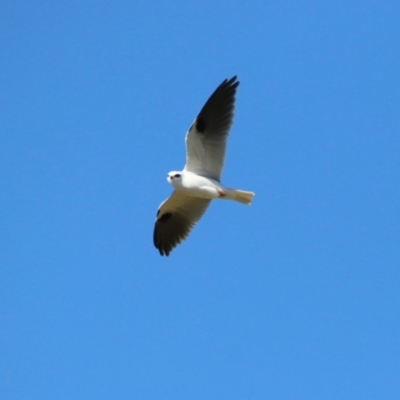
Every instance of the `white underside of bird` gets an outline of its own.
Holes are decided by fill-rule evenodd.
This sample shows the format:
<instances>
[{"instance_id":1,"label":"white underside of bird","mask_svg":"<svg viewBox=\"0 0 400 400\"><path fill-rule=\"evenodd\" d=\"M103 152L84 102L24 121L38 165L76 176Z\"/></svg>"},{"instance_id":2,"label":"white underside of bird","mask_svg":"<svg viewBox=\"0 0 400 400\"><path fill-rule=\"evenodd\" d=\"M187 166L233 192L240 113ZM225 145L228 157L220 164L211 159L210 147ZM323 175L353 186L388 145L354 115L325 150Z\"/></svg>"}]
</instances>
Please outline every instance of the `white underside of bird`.
<instances>
[{"instance_id":1,"label":"white underside of bird","mask_svg":"<svg viewBox=\"0 0 400 400\"><path fill-rule=\"evenodd\" d=\"M183 195L204 199L220 199L231 200L246 204L250 204L255 193L226 187L217 181L213 179L202 176L190 171L184 170L182 171L173 171L168 174L167 177L168 182L173 186L175 190Z\"/></svg>"}]
</instances>

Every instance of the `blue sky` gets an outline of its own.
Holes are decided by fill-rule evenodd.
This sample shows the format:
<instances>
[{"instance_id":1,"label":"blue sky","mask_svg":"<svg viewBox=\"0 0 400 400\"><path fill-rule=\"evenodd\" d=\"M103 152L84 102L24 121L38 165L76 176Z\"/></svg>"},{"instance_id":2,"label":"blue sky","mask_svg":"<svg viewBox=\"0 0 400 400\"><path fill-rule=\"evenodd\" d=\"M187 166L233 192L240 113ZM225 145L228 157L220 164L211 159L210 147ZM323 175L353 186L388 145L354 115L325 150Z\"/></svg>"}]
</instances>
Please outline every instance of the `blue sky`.
<instances>
[{"instance_id":1,"label":"blue sky","mask_svg":"<svg viewBox=\"0 0 400 400\"><path fill-rule=\"evenodd\" d=\"M169 1L92 1L36 2L3 0L0 5L0 214L0 398L10 400L65 399L400 399L400 212L400 116L400 48L399 1L287 1L277 2ZM239 77L235 119L229 142L222 182L228 185L257 192L251 207L216 200L185 242L167 258L159 255L151 241L156 208L171 192L165 173L184 167L184 134L207 98L224 78Z\"/></svg>"}]
</instances>

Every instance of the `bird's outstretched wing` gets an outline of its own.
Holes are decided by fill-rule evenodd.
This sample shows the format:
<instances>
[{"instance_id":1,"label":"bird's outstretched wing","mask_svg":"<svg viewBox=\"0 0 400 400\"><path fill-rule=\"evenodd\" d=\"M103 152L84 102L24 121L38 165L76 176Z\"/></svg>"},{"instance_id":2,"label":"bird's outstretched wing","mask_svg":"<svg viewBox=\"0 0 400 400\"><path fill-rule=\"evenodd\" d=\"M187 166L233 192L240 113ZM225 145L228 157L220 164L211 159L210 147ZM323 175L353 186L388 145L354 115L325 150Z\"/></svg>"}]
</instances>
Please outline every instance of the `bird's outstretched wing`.
<instances>
[{"instance_id":1,"label":"bird's outstretched wing","mask_svg":"<svg viewBox=\"0 0 400 400\"><path fill-rule=\"evenodd\" d=\"M153 238L155 247L159 250L160 254L168 256L171 251L175 247L188 236L193 227L205 212L211 200L192 197L174 191L169 198L164 201L160 206L157 212L157 216L155 224Z\"/></svg>"},{"instance_id":2,"label":"bird's outstretched wing","mask_svg":"<svg viewBox=\"0 0 400 400\"><path fill-rule=\"evenodd\" d=\"M207 101L186 134L186 161L185 170L187 170L219 181L223 166L224 161L227 137L233 121L235 96L237 87L239 84L235 76L229 80L225 79L214 92Z\"/></svg>"}]
</instances>

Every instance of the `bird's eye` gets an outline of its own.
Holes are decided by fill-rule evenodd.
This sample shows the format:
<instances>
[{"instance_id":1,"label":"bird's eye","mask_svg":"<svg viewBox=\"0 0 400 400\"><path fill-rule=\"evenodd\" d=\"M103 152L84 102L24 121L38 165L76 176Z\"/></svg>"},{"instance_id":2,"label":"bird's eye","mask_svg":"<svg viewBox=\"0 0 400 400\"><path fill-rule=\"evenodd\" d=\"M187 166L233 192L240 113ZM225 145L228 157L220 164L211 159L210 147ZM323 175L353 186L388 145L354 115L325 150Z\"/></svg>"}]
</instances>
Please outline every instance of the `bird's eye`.
<instances>
[{"instance_id":1,"label":"bird's eye","mask_svg":"<svg viewBox=\"0 0 400 400\"><path fill-rule=\"evenodd\" d=\"M181 174L175 174L174 177L176 178L180 178L181 176Z\"/></svg>"}]
</instances>

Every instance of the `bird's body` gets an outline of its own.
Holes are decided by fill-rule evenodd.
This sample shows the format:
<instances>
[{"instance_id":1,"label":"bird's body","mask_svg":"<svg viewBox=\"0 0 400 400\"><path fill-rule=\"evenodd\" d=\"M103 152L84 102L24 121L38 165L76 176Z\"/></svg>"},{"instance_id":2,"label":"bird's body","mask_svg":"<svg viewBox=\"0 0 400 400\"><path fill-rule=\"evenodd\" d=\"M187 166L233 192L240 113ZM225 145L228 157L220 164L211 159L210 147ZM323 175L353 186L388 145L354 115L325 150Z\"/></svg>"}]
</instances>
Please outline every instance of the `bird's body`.
<instances>
[{"instance_id":1,"label":"bird's body","mask_svg":"<svg viewBox=\"0 0 400 400\"><path fill-rule=\"evenodd\" d=\"M168 182L173 186L176 191L183 195L211 200L212 199L217 199L234 200L246 204L250 204L251 200L254 195L252 192L246 192L226 187L221 184L216 180L202 176L192 172L183 170L179 172L174 171L169 173L167 177ZM247 201L245 196L243 198L237 195L241 193L248 193L249 195Z\"/></svg>"},{"instance_id":2,"label":"bird's body","mask_svg":"<svg viewBox=\"0 0 400 400\"><path fill-rule=\"evenodd\" d=\"M220 182L220 176L222 171L226 146L226 141L233 118L233 112L236 89L239 83L234 76L229 80L225 80L210 97L189 129L186 136L186 165L182 171L173 171L167 174L167 180L175 189L171 196L160 205L157 214L153 237L155 246L159 251L161 255L168 255L173 248L189 235L190 231L206 210L212 199L220 199L233 200L245 204L250 204L255 193L225 187Z\"/></svg>"},{"instance_id":3,"label":"bird's body","mask_svg":"<svg viewBox=\"0 0 400 400\"><path fill-rule=\"evenodd\" d=\"M224 188L220 183L214 180L197 174L189 171L185 171L178 172L173 172L168 175L167 179L174 189L179 192L183 195L201 198L206 199L215 199L221 197L221 193L223 193ZM179 175L179 178L174 176Z\"/></svg>"}]
</instances>

